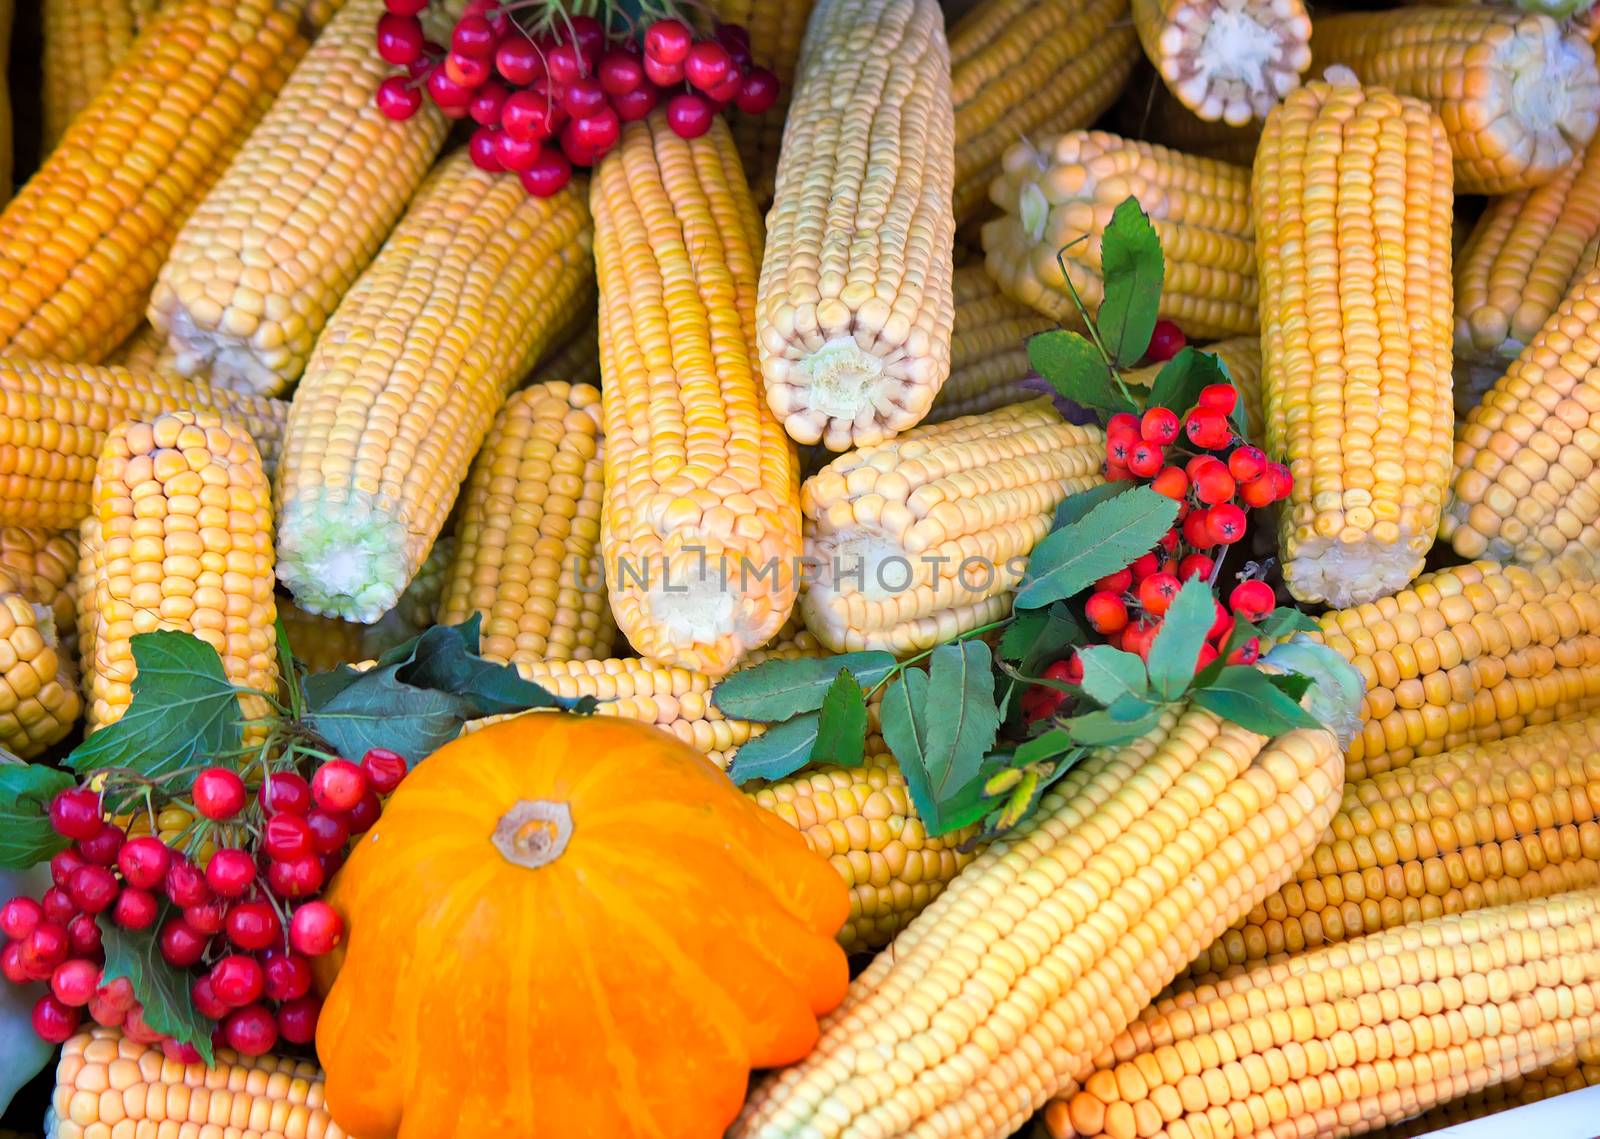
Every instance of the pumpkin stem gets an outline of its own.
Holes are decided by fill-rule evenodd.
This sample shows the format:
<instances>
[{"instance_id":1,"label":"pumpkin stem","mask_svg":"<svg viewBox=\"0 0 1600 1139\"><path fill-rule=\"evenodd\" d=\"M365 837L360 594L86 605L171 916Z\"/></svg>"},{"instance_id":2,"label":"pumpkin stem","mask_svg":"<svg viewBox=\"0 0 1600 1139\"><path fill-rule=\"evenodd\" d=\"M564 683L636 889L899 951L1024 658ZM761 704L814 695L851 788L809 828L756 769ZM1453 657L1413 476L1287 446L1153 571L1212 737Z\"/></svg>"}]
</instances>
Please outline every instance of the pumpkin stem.
<instances>
[{"instance_id":1,"label":"pumpkin stem","mask_svg":"<svg viewBox=\"0 0 1600 1139\"><path fill-rule=\"evenodd\" d=\"M570 807L566 802L519 800L499 819L491 840L505 859L515 865L535 870L555 860L565 851L572 834L573 822Z\"/></svg>"}]
</instances>

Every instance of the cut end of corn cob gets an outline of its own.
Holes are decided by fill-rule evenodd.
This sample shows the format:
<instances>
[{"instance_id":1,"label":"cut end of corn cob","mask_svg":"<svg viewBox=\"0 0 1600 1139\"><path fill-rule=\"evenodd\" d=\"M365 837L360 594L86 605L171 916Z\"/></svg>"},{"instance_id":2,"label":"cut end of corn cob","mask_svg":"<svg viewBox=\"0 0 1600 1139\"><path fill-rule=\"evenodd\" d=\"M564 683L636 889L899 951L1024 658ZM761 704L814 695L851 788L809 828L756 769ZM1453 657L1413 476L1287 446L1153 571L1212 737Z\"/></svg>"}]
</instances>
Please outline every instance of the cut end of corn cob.
<instances>
[{"instance_id":1,"label":"cut end of corn cob","mask_svg":"<svg viewBox=\"0 0 1600 1139\"><path fill-rule=\"evenodd\" d=\"M1299 84L1301 74L1311 65L1311 21L1300 0L1134 0L1134 22L1147 53L1170 90L1203 121L1222 121L1235 126L1266 116L1282 98Z\"/></svg>"},{"instance_id":2,"label":"cut end of corn cob","mask_svg":"<svg viewBox=\"0 0 1600 1139\"><path fill-rule=\"evenodd\" d=\"M370 624L394 607L411 574L411 540L400 504L353 488L343 487L301 492L284 505L279 532L277 577L300 605L309 612Z\"/></svg>"}]
</instances>

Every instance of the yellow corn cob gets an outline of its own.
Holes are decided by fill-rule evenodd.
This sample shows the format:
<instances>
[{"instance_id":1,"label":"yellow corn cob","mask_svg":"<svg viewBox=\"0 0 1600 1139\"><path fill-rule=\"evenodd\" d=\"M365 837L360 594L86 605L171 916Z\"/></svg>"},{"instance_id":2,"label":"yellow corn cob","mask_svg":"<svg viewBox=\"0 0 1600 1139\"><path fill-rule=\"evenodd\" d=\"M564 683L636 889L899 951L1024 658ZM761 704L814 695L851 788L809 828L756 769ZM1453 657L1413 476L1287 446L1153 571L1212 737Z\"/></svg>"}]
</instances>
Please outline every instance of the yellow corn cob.
<instances>
[{"instance_id":1,"label":"yellow corn cob","mask_svg":"<svg viewBox=\"0 0 1600 1139\"><path fill-rule=\"evenodd\" d=\"M812 575L803 590L800 607L808 629L833 652L882 649L903 653L917 651L1005 615L1033 548L1049 531L1056 507L1065 497L1103 482L1104 434L1098 427L1066 424L1044 398L918 429L894 440L843 455L805 483L800 496L805 518L805 558Z\"/></svg>"},{"instance_id":2,"label":"yellow corn cob","mask_svg":"<svg viewBox=\"0 0 1600 1139\"><path fill-rule=\"evenodd\" d=\"M82 521L79 528L77 571L73 582L76 607L75 620L77 659L81 662L79 671L80 689L83 696L89 697L95 653L94 635L96 620L96 612L93 604L98 586L98 568L101 550L99 524L95 514L91 512Z\"/></svg>"},{"instance_id":3,"label":"yellow corn cob","mask_svg":"<svg viewBox=\"0 0 1600 1139\"><path fill-rule=\"evenodd\" d=\"M1337 742L1328 731L1297 732L1269 742L1199 709L1166 713L1158 729L1125 749L1095 751L1046 793L1036 813L977 857L854 981L844 1004L824 1022L822 1038L810 1056L757 1085L730 1139L938 1136L1003 1139L1069 1080L1086 1075L1098 1053L1204 945L1283 882L1313 846L1336 806L1342 771Z\"/></svg>"},{"instance_id":4,"label":"yellow corn cob","mask_svg":"<svg viewBox=\"0 0 1600 1139\"><path fill-rule=\"evenodd\" d=\"M148 311L150 322L170 340L181 373L207 369L217 384L276 395L300 375L323 326L396 223L443 145L448 123L430 99L409 119L397 123L377 109L373 93L392 69L373 50L373 29L385 10L383 0L350 0L307 54L258 128L179 232L156 283ZM428 9L433 40L444 41L463 3L456 0Z\"/></svg>"},{"instance_id":5,"label":"yellow corn cob","mask_svg":"<svg viewBox=\"0 0 1600 1139\"><path fill-rule=\"evenodd\" d=\"M47 1139L105 1139L137 1136L141 1139L178 1139L247 1134L253 1139L349 1139L324 1108L322 1073L312 1061L273 1056L242 1057L226 1049L217 1050L215 1068L199 1063L188 1065L165 1059L160 1048L135 1043L114 1029L95 1026L65 1043L57 1069Z\"/></svg>"},{"instance_id":6,"label":"yellow corn cob","mask_svg":"<svg viewBox=\"0 0 1600 1139\"><path fill-rule=\"evenodd\" d=\"M953 279L955 304L950 375L922 423L936 423L1038 398L1039 393L1020 386L1031 371L1027 353L1027 338L1054 325L1052 321L1004 295L981 264L957 268Z\"/></svg>"},{"instance_id":7,"label":"yellow corn cob","mask_svg":"<svg viewBox=\"0 0 1600 1139\"><path fill-rule=\"evenodd\" d=\"M1600 716L1536 726L1518 735L1414 760L1402 769L1346 783L1341 808L1319 846L1290 882L1257 906L1189 966L1191 974L1220 971L1418 921L1600 885L1600 795L1589 795L1600 786Z\"/></svg>"},{"instance_id":8,"label":"yellow corn cob","mask_svg":"<svg viewBox=\"0 0 1600 1139\"><path fill-rule=\"evenodd\" d=\"M949 54L937 0L819 0L808 25L784 139L756 304L756 333L767 402L793 440L806 445L820 441L833 451L875 443L914 426L924 417L949 373L952 324L954 135Z\"/></svg>"},{"instance_id":9,"label":"yellow corn cob","mask_svg":"<svg viewBox=\"0 0 1600 1139\"><path fill-rule=\"evenodd\" d=\"M1176 98L1202 120L1221 121L1236 126L1264 117L1296 85L1311 62L1311 21L1300 0L1132 0L1133 21L1147 57Z\"/></svg>"},{"instance_id":10,"label":"yellow corn cob","mask_svg":"<svg viewBox=\"0 0 1600 1139\"><path fill-rule=\"evenodd\" d=\"M128 706L134 671L130 637L141 632L170 628L191 633L216 648L226 674L235 685L275 693L278 675L274 621L271 494L256 447L248 435L213 414L181 411L119 425L109 435L94 477L94 500L100 540L92 571L93 593L80 601L93 620L90 715L91 731L119 719ZM247 717L263 716L268 709L262 697L241 698Z\"/></svg>"},{"instance_id":11,"label":"yellow corn cob","mask_svg":"<svg viewBox=\"0 0 1600 1139\"><path fill-rule=\"evenodd\" d=\"M1166 267L1159 312L1199 340L1256 332L1258 294L1251 220L1249 170L1097 131L1072 131L1037 144L1023 142L1009 149L990 194L1003 213L982 227L987 269L1007 294L1068 325L1082 323L1061 271L1064 261L1080 297L1092 313L1102 301L1101 237L1116 208L1130 195L1136 197L1161 238Z\"/></svg>"},{"instance_id":12,"label":"yellow corn cob","mask_svg":"<svg viewBox=\"0 0 1600 1139\"><path fill-rule=\"evenodd\" d=\"M658 113L624 127L618 147L599 163L590 192L596 231L605 452L601 547L611 606L619 629L644 657L715 675L727 673L746 652L771 640L792 612L801 541L795 449L761 398L755 364L754 313L761 230L730 136L719 122L701 139L679 140Z\"/></svg>"},{"instance_id":13,"label":"yellow corn cob","mask_svg":"<svg viewBox=\"0 0 1600 1139\"><path fill-rule=\"evenodd\" d=\"M153 817L147 809L137 809L129 814L113 816L112 822L125 829L130 838L153 834L173 849L182 851L203 870L216 850L216 834L192 828L196 817L186 808L169 804Z\"/></svg>"},{"instance_id":14,"label":"yellow corn cob","mask_svg":"<svg viewBox=\"0 0 1600 1139\"><path fill-rule=\"evenodd\" d=\"M1407 8L1379 13L1347 13L1318 18L1313 39L1315 71L1335 63L1349 67L1361 81L1424 100L1440 114L1455 160L1455 188L1458 193L1504 194L1550 182L1577 157L1600 126L1600 77L1593 48L1575 31L1565 31L1548 16L1481 6L1465 6L1447 9Z\"/></svg>"},{"instance_id":15,"label":"yellow corn cob","mask_svg":"<svg viewBox=\"0 0 1600 1139\"><path fill-rule=\"evenodd\" d=\"M748 792L755 802L800 830L813 850L827 857L851 887L851 915L837 937L848 952L859 952L885 945L936 897L977 852L958 849L977 832L975 827L936 837L928 836L914 809L898 765L879 737L868 739L866 759L859 768L817 767Z\"/></svg>"},{"instance_id":16,"label":"yellow corn cob","mask_svg":"<svg viewBox=\"0 0 1600 1139\"><path fill-rule=\"evenodd\" d=\"M591 386L552 381L513 394L496 418L465 487L457 550L444 592L440 623L456 625L478 611L483 617L480 654L489 659L585 660L612 656L615 629L600 574L599 541L604 448L600 427L600 392Z\"/></svg>"},{"instance_id":17,"label":"yellow corn cob","mask_svg":"<svg viewBox=\"0 0 1600 1139\"><path fill-rule=\"evenodd\" d=\"M1293 92L1266 123L1252 177L1260 292L1266 450L1289 465L1294 487L1280 514L1280 546L1286 585L1299 600L1345 606L1392 593L1417 575L1435 536L1448 477L1453 417L1451 397L1451 172L1448 145L1438 119L1423 103L1377 87L1362 89L1344 70Z\"/></svg>"},{"instance_id":18,"label":"yellow corn cob","mask_svg":"<svg viewBox=\"0 0 1600 1139\"><path fill-rule=\"evenodd\" d=\"M22 579L7 568L0 570L0 745L24 760L37 757L66 737L75 725L83 709L69 657L59 650L57 631L49 605L38 602L25 588Z\"/></svg>"},{"instance_id":19,"label":"yellow corn cob","mask_svg":"<svg viewBox=\"0 0 1600 1139\"><path fill-rule=\"evenodd\" d=\"M779 82L779 97L771 109L759 116L736 114L729 123L755 202L763 208L770 204L786 116L803 37L815 0L711 0L710 6L719 22L743 25L749 32L753 62L774 72Z\"/></svg>"},{"instance_id":20,"label":"yellow corn cob","mask_svg":"<svg viewBox=\"0 0 1600 1139\"><path fill-rule=\"evenodd\" d=\"M1116 131L1128 137L1142 139L1186 153L1245 167L1252 166L1262 124L1258 118L1237 127L1221 121L1202 120L1180 101L1157 76L1151 74L1147 81L1137 81L1127 89L1115 115Z\"/></svg>"},{"instance_id":21,"label":"yellow corn cob","mask_svg":"<svg viewBox=\"0 0 1600 1139\"><path fill-rule=\"evenodd\" d=\"M1347 775L1353 781L1409 764L1414 758L1515 734L1532 725L1558 720L1600 707L1600 583L1591 577L1551 583L1524 569L1484 562L1432 572L1390 598L1322 615L1319 638L1349 660L1365 679L1361 731L1347 749Z\"/></svg>"},{"instance_id":22,"label":"yellow corn cob","mask_svg":"<svg viewBox=\"0 0 1600 1139\"><path fill-rule=\"evenodd\" d=\"M131 46L141 26L157 6L157 0L42 0L42 147L47 153L58 141L76 115L96 95Z\"/></svg>"},{"instance_id":23,"label":"yellow corn cob","mask_svg":"<svg viewBox=\"0 0 1600 1139\"><path fill-rule=\"evenodd\" d=\"M1265 422L1262 404L1260 339L1255 336L1242 336L1206 345L1200 350L1217 357L1225 367L1239 392L1240 403L1245 415L1249 439L1258 443L1265 437ZM1131 386L1150 387L1160 373L1162 364L1122 372L1124 381Z\"/></svg>"},{"instance_id":24,"label":"yellow corn cob","mask_svg":"<svg viewBox=\"0 0 1600 1139\"><path fill-rule=\"evenodd\" d=\"M1249 969L1224 979L1206 978L1184 984L1144 1011L1046 1115L1047 1129L1055 1139L1220 1134L1238 1136L1355 1135L1561 1060L1600 1033L1600 891L1575 891L1558 897L1425 921Z\"/></svg>"},{"instance_id":25,"label":"yellow corn cob","mask_svg":"<svg viewBox=\"0 0 1600 1139\"><path fill-rule=\"evenodd\" d=\"M1417 1139L1494 1114L1586 1088L1600 1086L1600 1041L1590 1040L1578 1045L1573 1055L1524 1075L1447 1102L1405 1123L1373 1133L1381 1139Z\"/></svg>"},{"instance_id":26,"label":"yellow corn cob","mask_svg":"<svg viewBox=\"0 0 1600 1139\"><path fill-rule=\"evenodd\" d=\"M1455 344L1457 353L1487 353L1505 360L1515 358L1556 310L1571 284L1594 266L1591 244L1600 236L1600 141L1592 140L1587 150L1551 181L1539 187L1491 200L1472 230L1455 268Z\"/></svg>"},{"instance_id":27,"label":"yellow corn cob","mask_svg":"<svg viewBox=\"0 0 1600 1139\"><path fill-rule=\"evenodd\" d=\"M59 528L75 527L90 510L94 467L108 431L126 418L150 418L167 410L214 411L241 425L254 437L270 470L278 454L287 406L281 402L230 391L170 375L101 366L9 359L0 361L0 525L26 525Z\"/></svg>"},{"instance_id":28,"label":"yellow corn cob","mask_svg":"<svg viewBox=\"0 0 1600 1139\"><path fill-rule=\"evenodd\" d=\"M75 579L78 568L78 537L75 533L52 531L33 527L7 526L0 529L0 573L16 580L15 589L48 610L57 633L70 650L75 643L76 599Z\"/></svg>"},{"instance_id":29,"label":"yellow corn cob","mask_svg":"<svg viewBox=\"0 0 1600 1139\"><path fill-rule=\"evenodd\" d=\"M1109 107L1124 86L1140 53L1131 23L1128 0L979 0L949 31L956 151L954 214L959 224L979 216L987 207L988 186L998 173L1004 151L1020 139L1087 127Z\"/></svg>"},{"instance_id":30,"label":"yellow corn cob","mask_svg":"<svg viewBox=\"0 0 1600 1139\"><path fill-rule=\"evenodd\" d=\"M0 354L97 362L135 331L158 271L179 228L262 114L306 47L297 27L304 0L170 0L157 13L37 172L0 215Z\"/></svg>"},{"instance_id":31,"label":"yellow corn cob","mask_svg":"<svg viewBox=\"0 0 1600 1139\"><path fill-rule=\"evenodd\" d=\"M447 157L431 175L381 253L343 300L324 331L292 401L277 485L279 578L303 609L370 623L393 606L434 543L500 404L576 311L592 278L591 231L581 182L548 199L530 196L514 176L481 172L463 150Z\"/></svg>"}]
</instances>

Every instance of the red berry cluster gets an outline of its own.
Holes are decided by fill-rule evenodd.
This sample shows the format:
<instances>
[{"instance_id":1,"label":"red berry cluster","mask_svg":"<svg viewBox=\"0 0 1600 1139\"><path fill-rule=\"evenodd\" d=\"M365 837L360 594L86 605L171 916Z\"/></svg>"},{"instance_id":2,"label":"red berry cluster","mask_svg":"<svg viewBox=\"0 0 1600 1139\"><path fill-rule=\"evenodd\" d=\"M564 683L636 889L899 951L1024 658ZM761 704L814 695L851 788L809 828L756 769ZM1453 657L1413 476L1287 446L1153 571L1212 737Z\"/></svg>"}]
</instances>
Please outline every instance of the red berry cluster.
<instances>
[{"instance_id":1,"label":"red berry cluster","mask_svg":"<svg viewBox=\"0 0 1600 1139\"><path fill-rule=\"evenodd\" d=\"M1097 581L1085 603L1084 616L1092 630L1114 646L1147 659L1166 613L1185 581L1196 577L1214 582L1222 554L1246 535L1249 508L1265 506L1289 496L1292 480L1289 470L1240 438L1230 426L1238 392L1229 384L1204 387L1194 408L1181 416L1169 409L1155 406L1138 416L1125 412L1112 417L1107 429L1107 478L1141 480L1179 503L1178 521L1153 548L1126 567ZM1235 616L1252 623L1264 618L1275 606L1274 590L1261 580L1244 580L1235 585L1225 601L1216 600L1216 618L1197 661L1197 671L1215 661L1232 634ZM1053 716L1067 697L1061 690L1035 685L1022 694L1023 717L1030 722ZM1080 682L1084 671L1075 653L1047 667L1043 678L1072 685ZM1257 638L1229 655L1228 663L1252 664L1260 652Z\"/></svg>"},{"instance_id":2,"label":"red berry cluster","mask_svg":"<svg viewBox=\"0 0 1600 1139\"><path fill-rule=\"evenodd\" d=\"M156 932L158 950L169 965L196 974L190 987L196 1011L218 1023L213 1042L249 1056L264 1054L278 1043L307 1044L313 1040L322 1002L311 990L310 958L329 953L343 938L343 923L335 909L315 897L342 863L350 838L369 830L382 812L380 796L392 792L406 774L406 761L391 751L373 748L358 765L342 758L326 761L308 781L293 771L274 772L256 788L257 809L245 820L250 793L239 773L219 766L203 770L193 780L192 803L199 816L249 837L249 847L223 846L202 866L155 836L129 837L124 829L104 819L100 794L82 786L59 793L48 808L52 828L74 842L50 860L53 885L37 900L19 895L0 906L0 973L13 984L48 983L50 990L36 1002L31 1021L40 1038L59 1044L77 1031L85 1011L97 1024L120 1027L134 1041L160 1045L168 1058L197 1063L198 1051L149 1026L128 978L105 979L100 920L130 931L148 930L160 919L164 902L174 910Z\"/></svg>"},{"instance_id":3,"label":"red berry cluster","mask_svg":"<svg viewBox=\"0 0 1600 1139\"><path fill-rule=\"evenodd\" d=\"M669 17L646 26L641 42L631 35L613 39L597 17L575 15L536 35L526 32L505 0L472 0L456 23L448 47L427 40L420 18L428 0L386 0L386 14L378 20L377 47L382 60L406 70L383 81L376 94L377 105L389 118L404 120L417 112L426 93L448 118L470 118L479 125L470 142L471 159L483 170L516 172L530 194L549 197L569 183L574 166L592 166L618 142L622 123L642 119L665 99L667 123L682 138L697 138L709 130L715 115L731 105L748 114L764 113L777 101L778 80L771 71L753 65L747 30L737 24L718 25L713 38L697 39L687 23Z\"/></svg>"}]
</instances>

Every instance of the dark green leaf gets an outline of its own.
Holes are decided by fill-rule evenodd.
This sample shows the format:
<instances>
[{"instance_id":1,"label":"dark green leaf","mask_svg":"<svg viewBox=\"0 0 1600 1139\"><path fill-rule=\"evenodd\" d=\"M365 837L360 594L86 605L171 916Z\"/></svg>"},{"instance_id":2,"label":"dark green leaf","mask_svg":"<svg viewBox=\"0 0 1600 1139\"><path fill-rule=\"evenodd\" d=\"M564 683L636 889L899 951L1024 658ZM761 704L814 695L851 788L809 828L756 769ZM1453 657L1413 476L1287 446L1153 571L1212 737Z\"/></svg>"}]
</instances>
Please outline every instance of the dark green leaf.
<instances>
[{"instance_id":1,"label":"dark green leaf","mask_svg":"<svg viewBox=\"0 0 1600 1139\"><path fill-rule=\"evenodd\" d=\"M69 844L69 840L53 831L48 820L48 805L57 793L73 786L76 781L67 773L39 764L0 763L0 868L23 869L46 860Z\"/></svg>"},{"instance_id":2,"label":"dark green leaf","mask_svg":"<svg viewBox=\"0 0 1600 1139\"><path fill-rule=\"evenodd\" d=\"M1275 609L1263 619L1260 625L1260 634L1265 638L1276 641L1281 640L1296 632L1320 632L1321 627L1317 621L1299 609L1293 606L1282 606Z\"/></svg>"},{"instance_id":3,"label":"dark green leaf","mask_svg":"<svg viewBox=\"0 0 1600 1139\"><path fill-rule=\"evenodd\" d=\"M1059 658L1067 648L1084 640L1082 630L1065 604L1056 604L1043 609L1020 611L1000 639L998 654L1001 659L1015 663L1020 673L1033 676L1049 663Z\"/></svg>"},{"instance_id":4,"label":"dark green leaf","mask_svg":"<svg viewBox=\"0 0 1600 1139\"><path fill-rule=\"evenodd\" d=\"M192 634L165 630L133 635L131 649L137 671L131 683L132 700L123 717L90 736L67 757L68 765L80 774L108 767L121 767L154 778L239 750L241 743L241 717L237 691L227 678L216 650ZM108 803L114 810L122 805L122 799Z\"/></svg>"},{"instance_id":5,"label":"dark green leaf","mask_svg":"<svg viewBox=\"0 0 1600 1139\"><path fill-rule=\"evenodd\" d=\"M1298 703L1309 690L1314 682L1310 676L1293 673L1276 674L1272 673L1265 673L1269 682L1281 692Z\"/></svg>"},{"instance_id":6,"label":"dark green leaf","mask_svg":"<svg viewBox=\"0 0 1600 1139\"><path fill-rule=\"evenodd\" d=\"M1179 504L1147 486L1140 486L1093 508L1085 517L1046 536L1033 551L1029 567L1013 605L1020 609L1035 609L1076 594L1100 578L1125 567L1153 547L1175 522Z\"/></svg>"},{"instance_id":7,"label":"dark green leaf","mask_svg":"<svg viewBox=\"0 0 1600 1139\"><path fill-rule=\"evenodd\" d=\"M882 681L897 665L893 654L881 651L866 651L819 658L774 659L737 671L717 684L712 693L713 704L729 717L762 722L784 720L796 714L821 708L827 693L841 669L848 669L861 688L871 689Z\"/></svg>"},{"instance_id":8,"label":"dark green leaf","mask_svg":"<svg viewBox=\"0 0 1600 1139\"><path fill-rule=\"evenodd\" d=\"M1055 513L1052 525L1053 530L1078 522L1097 506L1130 490L1139 484L1132 480L1125 479L1101 483L1086 490L1071 494L1061 502Z\"/></svg>"},{"instance_id":9,"label":"dark green leaf","mask_svg":"<svg viewBox=\"0 0 1600 1139\"><path fill-rule=\"evenodd\" d=\"M936 805L934 834L951 829L948 804L955 801L959 792L977 779L982 762L994 743L1000 720L993 696L992 663L989 650L982 641L970 640L955 644L942 644L935 648L930 659L924 716L927 724L921 777L927 779L929 799Z\"/></svg>"},{"instance_id":10,"label":"dark green leaf","mask_svg":"<svg viewBox=\"0 0 1600 1139\"><path fill-rule=\"evenodd\" d=\"M1193 699L1197 704L1260 735L1271 737L1293 729L1319 727L1318 721L1269 681L1265 675L1253 666L1224 666L1211 686L1193 691Z\"/></svg>"},{"instance_id":11,"label":"dark green leaf","mask_svg":"<svg viewBox=\"0 0 1600 1139\"><path fill-rule=\"evenodd\" d=\"M1217 357L1186 346L1163 366L1152 386L1148 405L1168 408L1181 415L1196 405L1201 389L1210 385L1230 382Z\"/></svg>"},{"instance_id":12,"label":"dark green leaf","mask_svg":"<svg viewBox=\"0 0 1600 1139\"><path fill-rule=\"evenodd\" d=\"M976 778L956 791L944 804L937 830L927 827L928 833L941 835L967 827L981 820L991 807L991 801L982 793L983 778Z\"/></svg>"},{"instance_id":13,"label":"dark green leaf","mask_svg":"<svg viewBox=\"0 0 1600 1139\"><path fill-rule=\"evenodd\" d=\"M1086 694L1103 706L1111 704L1124 695L1143 697L1148 690L1148 678L1145 663L1138 655L1119 650L1108 645L1100 645L1081 650L1077 656L1083 667L1083 678L1080 686Z\"/></svg>"},{"instance_id":14,"label":"dark green leaf","mask_svg":"<svg viewBox=\"0 0 1600 1139\"><path fill-rule=\"evenodd\" d=\"M452 693L414 687L398 679L402 665L391 664L365 672L324 701L307 684L312 706L304 722L342 755L359 757L371 748L380 747L394 751L413 765L456 738L465 722L475 716L470 700Z\"/></svg>"},{"instance_id":15,"label":"dark green leaf","mask_svg":"<svg viewBox=\"0 0 1600 1139\"><path fill-rule=\"evenodd\" d=\"M294 718L298 719L304 711L304 695L301 683L303 669L294 658L288 639L286 629L281 618L275 621L275 634L278 659L290 714Z\"/></svg>"},{"instance_id":16,"label":"dark green leaf","mask_svg":"<svg viewBox=\"0 0 1600 1139\"><path fill-rule=\"evenodd\" d=\"M127 931L108 920L109 914L102 914L98 920L105 956L102 984L120 977L128 978L143 1009L143 1019L149 1027L195 1047L207 1065L213 1062L211 1036L214 1024L195 1009L191 994L191 974L167 963L159 952L157 933L172 908L163 906L163 912L155 925L143 931Z\"/></svg>"},{"instance_id":17,"label":"dark green leaf","mask_svg":"<svg viewBox=\"0 0 1600 1139\"><path fill-rule=\"evenodd\" d=\"M810 756L812 762L850 767L859 766L864 759L864 747L868 726L868 713L862 688L849 671L841 668L825 696L821 709L816 741Z\"/></svg>"},{"instance_id":18,"label":"dark green leaf","mask_svg":"<svg viewBox=\"0 0 1600 1139\"><path fill-rule=\"evenodd\" d=\"M1164 259L1159 237L1135 198L1130 196L1117 206L1100 242L1104 292L1095 323L1102 342L1119 367L1133 367L1143 358L1149 346L1158 311L1164 273Z\"/></svg>"},{"instance_id":19,"label":"dark green leaf","mask_svg":"<svg viewBox=\"0 0 1600 1139\"><path fill-rule=\"evenodd\" d=\"M928 674L920 668L910 668L897 675L885 688L881 708L882 735L886 744L897 760L907 783L907 789L919 816L925 823L938 815L926 778L926 755Z\"/></svg>"},{"instance_id":20,"label":"dark green leaf","mask_svg":"<svg viewBox=\"0 0 1600 1139\"><path fill-rule=\"evenodd\" d=\"M1021 766L1054 759L1080 746L1073 740L1070 732L1065 729L1054 728L1037 737L1018 744L1014 751L1012 765Z\"/></svg>"},{"instance_id":21,"label":"dark green leaf","mask_svg":"<svg viewBox=\"0 0 1600 1139\"><path fill-rule=\"evenodd\" d=\"M1149 653L1149 670L1151 685L1162 699L1175 700L1188 688L1195 675L1199 655L1206 642L1208 632L1216 620L1215 601L1209 585L1203 578L1192 578L1185 582L1164 617Z\"/></svg>"},{"instance_id":22,"label":"dark green leaf","mask_svg":"<svg viewBox=\"0 0 1600 1139\"><path fill-rule=\"evenodd\" d=\"M1141 720L1148 714L1159 711L1159 705L1146 698L1137 697L1132 695L1123 695L1105 709L1108 715L1114 720L1125 723Z\"/></svg>"},{"instance_id":23,"label":"dark green leaf","mask_svg":"<svg viewBox=\"0 0 1600 1139\"><path fill-rule=\"evenodd\" d=\"M1143 715L1130 721L1124 721L1113 716L1109 710L1092 711L1066 721L1066 725L1076 743L1088 747L1120 746L1134 741L1154 727L1159 720L1159 711L1152 709Z\"/></svg>"},{"instance_id":24,"label":"dark green leaf","mask_svg":"<svg viewBox=\"0 0 1600 1139\"><path fill-rule=\"evenodd\" d=\"M523 678L515 666L488 661L478 655L481 614L475 612L464 622L456 626L436 625L387 654L383 663L398 663L397 679L413 687L448 693L466 699L476 717L515 713L540 708L577 709L577 702L556 697L541 686Z\"/></svg>"},{"instance_id":25,"label":"dark green leaf","mask_svg":"<svg viewBox=\"0 0 1600 1139\"><path fill-rule=\"evenodd\" d=\"M728 770L729 777L738 785L755 779L772 780L784 778L806 766L817 742L820 717L818 712L810 711L776 724L738 748Z\"/></svg>"},{"instance_id":26,"label":"dark green leaf","mask_svg":"<svg viewBox=\"0 0 1600 1139\"><path fill-rule=\"evenodd\" d=\"M1034 335L1028 339L1029 364L1064 397L1086 408L1114 412L1138 412L1138 407L1115 381L1099 351L1088 338L1075 331L1056 329Z\"/></svg>"}]
</instances>

